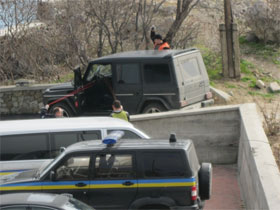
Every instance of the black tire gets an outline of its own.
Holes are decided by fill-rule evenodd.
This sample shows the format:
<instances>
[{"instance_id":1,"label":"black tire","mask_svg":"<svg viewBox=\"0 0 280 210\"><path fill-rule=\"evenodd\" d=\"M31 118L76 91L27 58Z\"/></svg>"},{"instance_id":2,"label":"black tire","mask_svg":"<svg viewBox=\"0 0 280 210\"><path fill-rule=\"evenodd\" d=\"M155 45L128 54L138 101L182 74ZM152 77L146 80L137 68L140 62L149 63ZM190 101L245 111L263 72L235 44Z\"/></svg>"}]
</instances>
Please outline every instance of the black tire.
<instances>
[{"instance_id":1,"label":"black tire","mask_svg":"<svg viewBox=\"0 0 280 210\"><path fill-rule=\"evenodd\" d=\"M142 113L156 113L166 111L166 108L162 105L158 103L151 103L146 106L144 108Z\"/></svg>"},{"instance_id":2,"label":"black tire","mask_svg":"<svg viewBox=\"0 0 280 210\"><path fill-rule=\"evenodd\" d=\"M159 210L157 209L164 210L169 210L170 208L166 206L162 205L146 205L148 206L144 206L139 209L152 210Z\"/></svg>"},{"instance_id":3,"label":"black tire","mask_svg":"<svg viewBox=\"0 0 280 210\"><path fill-rule=\"evenodd\" d=\"M74 116L74 115L70 107L64 103L57 103L53 105L50 110L50 113L53 113L54 108L59 107L63 110L63 116L66 117L70 117Z\"/></svg>"},{"instance_id":4,"label":"black tire","mask_svg":"<svg viewBox=\"0 0 280 210\"><path fill-rule=\"evenodd\" d=\"M212 187L212 164L210 163L202 163L199 173L199 194L200 198L202 201L210 199L211 195Z\"/></svg>"}]
</instances>

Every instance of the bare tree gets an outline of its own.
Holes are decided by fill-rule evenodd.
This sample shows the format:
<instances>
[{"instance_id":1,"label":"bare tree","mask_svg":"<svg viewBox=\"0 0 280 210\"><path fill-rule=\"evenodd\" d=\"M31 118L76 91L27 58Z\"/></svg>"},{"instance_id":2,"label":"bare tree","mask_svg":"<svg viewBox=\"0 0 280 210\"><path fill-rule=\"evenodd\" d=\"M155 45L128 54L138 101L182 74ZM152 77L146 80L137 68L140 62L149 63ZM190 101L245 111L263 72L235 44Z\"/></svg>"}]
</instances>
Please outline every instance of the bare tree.
<instances>
[{"instance_id":1,"label":"bare tree","mask_svg":"<svg viewBox=\"0 0 280 210\"><path fill-rule=\"evenodd\" d=\"M154 17L158 14L161 7L166 1L166 0L157 1L153 0L148 1L146 0L138 0L138 1L135 8L135 33L133 41L134 43L135 49L138 50L140 46L144 41L145 45L145 49L149 49L150 37L150 28L154 19Z\"/></svg>"},{"instance_id":2,"label":"bare tree","mask_svg":"<svg viewBox=\"0 0 280 210\"><path fill-rule=\"evenodd\" d=\"M128 1L124 0L115 1L107 0L99 0L97 1L89 1L90 9L90 14L98 20L99 28L99 38L100 40L99 45L103 45L104 40L102 39L103 31L105 35L108 43L111 49L111 53L117 52L119 48L122 52L124 41L129 38L129 24L133 16L133 9L135 4L135 0Z\"/></svg>"},{"instance_id":3,"label":"bare tree","mask_svg":"<svg viewBox=\"0 0 280 210\"><path fill-rule=\"evenodd\" d=\"M30 70L26 64L24 56L21 52L21 47L24 42L25 38L28 34L28 29L37 25L31 24L32 20L35 18L36 12L36 2L31 0L0 0L0 17L1 25L5 28L2 31L1 42L0 51L1 49L0 58L0 69L1 77L4 78L11 79L13 83L16 75L20 76L26 73L26 71Z\"/></svg>"},{"instance_id":4,"label":"bare tree","mask_svg":"<svg viewBox=\"0 0 280 210\"><path fill-rule=\"evenodd\" d=\"M192 9L198 4L200 0L177 0L177 6L176 17L173 23L170 27L166 35L166 41L172 44L172 42L176 34L180 28L182 24L189 14Z\"/></svg>"}]
</instances>

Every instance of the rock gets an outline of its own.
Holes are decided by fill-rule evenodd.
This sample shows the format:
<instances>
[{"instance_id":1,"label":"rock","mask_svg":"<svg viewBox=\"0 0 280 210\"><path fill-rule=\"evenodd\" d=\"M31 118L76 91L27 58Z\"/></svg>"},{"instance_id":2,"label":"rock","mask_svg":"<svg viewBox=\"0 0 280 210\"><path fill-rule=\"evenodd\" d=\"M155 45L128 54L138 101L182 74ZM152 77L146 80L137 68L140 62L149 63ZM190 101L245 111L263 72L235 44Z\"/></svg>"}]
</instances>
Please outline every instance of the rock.
<instances>
[{"instance_id":1,"label":"rock","mask_svg":"<svg viewBox=\"0 0 280 210\"><path fill-rule=\"evenodd\" d=\"M270 83L269 88L272 93L279 92L280 92L280 87L278 83L276 82L272 82L274 83Z\"/></svg>"},{"instance_id":2,"label":"rock","mask_svg":"<svg viewBox=\"0 0 280 210\"><path fill-rule=\"evenodd\" d=\"M234 95L233 91L229 91L228 93L230 96L234 96Z\"/></svg>"},{"instance_id":3,"label":"rock","mask_svg":"<svg viewBox=\"0 0 280 210\"><path fill-rule=\"evenodd\" d=\"M256 82L256 86L260 89L266 88L265 87L265 85L263 81L261 80L257 80Z\"/></svg>"},{"instance_id":4,"label":"rock","mask_svg":"<svg viewBox=\"0 0 280 210\"><path fill-rule=\"evenodd\" d=\"M9 112L10 111L6 108L3 108L2 106L1 111L0 113L3 114L8 114Z\"/></svg>"}]
</instances>

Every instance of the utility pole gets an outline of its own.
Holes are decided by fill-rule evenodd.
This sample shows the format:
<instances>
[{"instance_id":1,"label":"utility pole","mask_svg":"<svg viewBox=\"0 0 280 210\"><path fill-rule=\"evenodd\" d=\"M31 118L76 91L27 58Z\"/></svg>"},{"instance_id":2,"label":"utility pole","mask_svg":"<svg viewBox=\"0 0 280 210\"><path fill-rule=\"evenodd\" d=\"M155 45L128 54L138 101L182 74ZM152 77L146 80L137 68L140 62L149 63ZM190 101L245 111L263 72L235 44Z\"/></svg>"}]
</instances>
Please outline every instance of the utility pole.
<instances>
[{"instance_id":1,"label":"utility pole","mask_svg":"<svg viewBox=\"0 0 280 210\"><path fill-rule=\"evenodd\" d=\"M233 21L231 4L231 0L224 0L224 7L225 25L226 34L227 46L227 51L228 63L228 67L229 77L234 77L234 71L233 54L233 49L232 42L233 44L232 31L233 31L232 28Z\"/></svg>"},{"instance_id":2,"label":"utility pole","mask_svg":"<svg viewBox=\"0 0 280 210\"><path fill-rule=\"evenodd\" d=\"M231 0L224 0L224 8L225 24L221 24L220 27L220 33L222 50L223 66L223 76L226 77L235 78L239 78L240 76L240 68L239 47L239 42L237 30L237 26L238 25L234 24L232 11L231 4Z\"/></svg>"}]
</instances>

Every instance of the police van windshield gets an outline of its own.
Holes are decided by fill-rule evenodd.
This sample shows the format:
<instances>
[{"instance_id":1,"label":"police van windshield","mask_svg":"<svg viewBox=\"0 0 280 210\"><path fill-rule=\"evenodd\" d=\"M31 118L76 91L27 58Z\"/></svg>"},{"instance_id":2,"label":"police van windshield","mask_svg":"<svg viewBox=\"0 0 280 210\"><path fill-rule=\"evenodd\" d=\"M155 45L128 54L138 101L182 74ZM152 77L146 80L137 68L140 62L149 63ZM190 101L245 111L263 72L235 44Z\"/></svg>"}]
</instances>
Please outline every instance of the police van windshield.
<instances>
[{"instance_id":1,"label":"police van windshield","mask_svg":"<svg viewBox=\"0 0 280 210\"><path fill-rule=\"evenodd\" d=\"M47 161L42 164L42 165L38 170L35 176L35 178L39 178L42 174L46 174L45 173L53 164L53 163L57 162L57 160L61 159L64 155L65 152L62 152L61 154L56 157L56 158L49 162Z\"/></svg>"}]
</instances>

